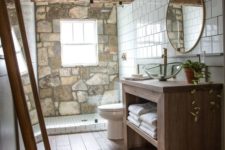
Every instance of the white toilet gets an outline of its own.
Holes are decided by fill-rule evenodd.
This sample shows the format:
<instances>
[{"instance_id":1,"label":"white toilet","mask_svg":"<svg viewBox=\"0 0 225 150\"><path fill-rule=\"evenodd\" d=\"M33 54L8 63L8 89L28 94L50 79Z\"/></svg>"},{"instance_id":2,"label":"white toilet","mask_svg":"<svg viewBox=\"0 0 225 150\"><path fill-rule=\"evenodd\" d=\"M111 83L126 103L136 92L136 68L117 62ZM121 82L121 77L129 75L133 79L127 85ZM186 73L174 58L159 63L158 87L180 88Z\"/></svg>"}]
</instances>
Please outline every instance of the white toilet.
<instances>
[{"instance_id":1,"label":"white toilet","mask_svg":"<svg viewBox=\"0 0 225 150\"><path fill-rule=\"evenodd\" d=\"M107 120L108 120L108 139L123 139L123 104L121 103L117 103L115 104L110 104L98 106L99 114L102 117Z\"/></svg>"}]
</instances>

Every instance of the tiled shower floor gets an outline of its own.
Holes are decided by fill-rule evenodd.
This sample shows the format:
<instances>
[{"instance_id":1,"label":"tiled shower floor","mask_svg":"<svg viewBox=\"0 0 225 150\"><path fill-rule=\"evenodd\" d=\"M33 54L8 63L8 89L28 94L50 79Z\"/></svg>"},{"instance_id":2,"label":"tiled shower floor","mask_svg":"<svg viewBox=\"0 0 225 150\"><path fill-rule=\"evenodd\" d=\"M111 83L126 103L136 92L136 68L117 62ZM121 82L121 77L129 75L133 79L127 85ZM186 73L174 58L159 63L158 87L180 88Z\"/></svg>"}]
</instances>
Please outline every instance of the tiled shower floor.
<instances>
[{"instance_id":1,"label":"tiled shower floor","mask_svg":"<svg viewBox=\"0 0 225 150\"><path fill-rule=\"evenodd\" d=\"M102 118L96 113L97 114L85 114L81 115L67 116L51 117L45 118L45 123L48 134L49 135L70 134L75 133L86 132L97 131L101 131L106 130L107 126L107 122L106 120ZM35 134L36 140L39 141L40 141L40 130L38 125L36 125L33 127ZM97 123L96 121L97 119Z\"/></svg>"}]
</instances>

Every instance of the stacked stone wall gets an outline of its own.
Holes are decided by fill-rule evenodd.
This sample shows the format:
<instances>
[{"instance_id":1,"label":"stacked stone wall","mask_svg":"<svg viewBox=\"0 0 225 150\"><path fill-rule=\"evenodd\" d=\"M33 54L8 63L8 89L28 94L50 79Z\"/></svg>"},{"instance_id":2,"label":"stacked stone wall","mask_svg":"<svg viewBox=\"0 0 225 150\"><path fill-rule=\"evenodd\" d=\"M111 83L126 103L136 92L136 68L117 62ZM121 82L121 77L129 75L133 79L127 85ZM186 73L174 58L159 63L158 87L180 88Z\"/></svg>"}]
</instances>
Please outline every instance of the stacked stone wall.
<instances>
[{"instance_id":1,"label":"stacked stone wall","mask_svg":"<svg viewBox=\"0 0 225 150\"><path fill-rule=\"evenodd\" d=\"M40 100L44 116L72 115L90 113L95 113L98 105L118 102L119 98L118 97L118 57L117 34L116 9L111 3L100 3L89 5L91 4L85 2L81 3L58 3L36 2L36 19L37 37L38 69L38 77L40 93ZM86 66L62 67L61 62L60 24L60 19L96 19L98 24L98 44L99 64L96 66ZM110 11L103 11L108 10Z\"/></svg>"}]
</instances>

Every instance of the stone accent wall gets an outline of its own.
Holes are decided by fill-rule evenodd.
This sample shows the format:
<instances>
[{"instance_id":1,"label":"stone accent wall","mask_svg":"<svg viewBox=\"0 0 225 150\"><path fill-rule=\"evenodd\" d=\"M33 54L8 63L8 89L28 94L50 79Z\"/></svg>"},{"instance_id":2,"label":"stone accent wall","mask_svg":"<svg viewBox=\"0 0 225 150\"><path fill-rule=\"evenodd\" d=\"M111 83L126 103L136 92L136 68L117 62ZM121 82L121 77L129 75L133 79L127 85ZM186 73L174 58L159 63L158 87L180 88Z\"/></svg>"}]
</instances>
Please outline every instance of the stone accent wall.
<instances>
[{"instance_id":1,"label":"stone accent wall","mask_svg":"<svg viewBox=\"0 0 225 150\"><path fill-rule=\"evenodd\" d=\"M23 87L26 99L27 105L29 112L30 117L32 125L34 125L38 123L39 122L38 119L36 108L35 101L34 103L34 98L31 85L30 79L28 73L25 74L21 76L21 77L23 85Z\"/></svg>"},{"instance_id":2,"label":"stone accent wall","mask_svg":"<svg viewBox=\"0 0 225 150\"><path fill-rule=\"evenodd\" d=\"M97 106L101 104L113 103L118 102L118 58L117 33L116 8L111 4L102 4L102 3L91 5L88 3L83 3L79 4L75 3L45 3L41 2L36 4L36 23L37 29L38 63L38 70L41 104L44 116L73 115L77 114L92 113L96 112ZM61 56L60 33L60 19L97 19L98 25L98 40L99 64L96 66L83 67L85 66L63 67L61 65ZM102 11L103 9L108 11Z\"/></svg>"}]
</instances>

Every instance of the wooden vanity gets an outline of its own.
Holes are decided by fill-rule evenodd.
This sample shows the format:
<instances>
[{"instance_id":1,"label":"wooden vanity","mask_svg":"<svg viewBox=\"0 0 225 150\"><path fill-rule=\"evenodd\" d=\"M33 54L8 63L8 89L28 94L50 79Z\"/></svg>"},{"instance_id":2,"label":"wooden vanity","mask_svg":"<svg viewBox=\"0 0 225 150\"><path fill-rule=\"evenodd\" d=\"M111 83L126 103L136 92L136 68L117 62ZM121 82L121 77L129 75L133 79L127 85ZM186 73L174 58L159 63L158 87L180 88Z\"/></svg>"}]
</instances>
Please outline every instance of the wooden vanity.
<instances>
[{"instance_id":1,"label":"wooden vanity","mask_svg":"<svg viewBox=\"0 0 225 150\"><path fill-rule=\"evenodd\" d=\"M151 150L221 150L221 137L222 133L221 126L221 115L223 95L222 93L223 85L221 84L212 84L204 83L197 85L187 84L186 82L178 81L167 81L167 82L152 80L134 81L126 80L122 80L123 96L123 102L125 107L124 112L124 141L125 143L124 150L133 149L142 149L140 148ZM147 102L151 101L157 104L157 113L158 117L157 124L157 139L154 139L127 120L128 112L128 107L130 104Z\"/></svg>"}]
</instances>

